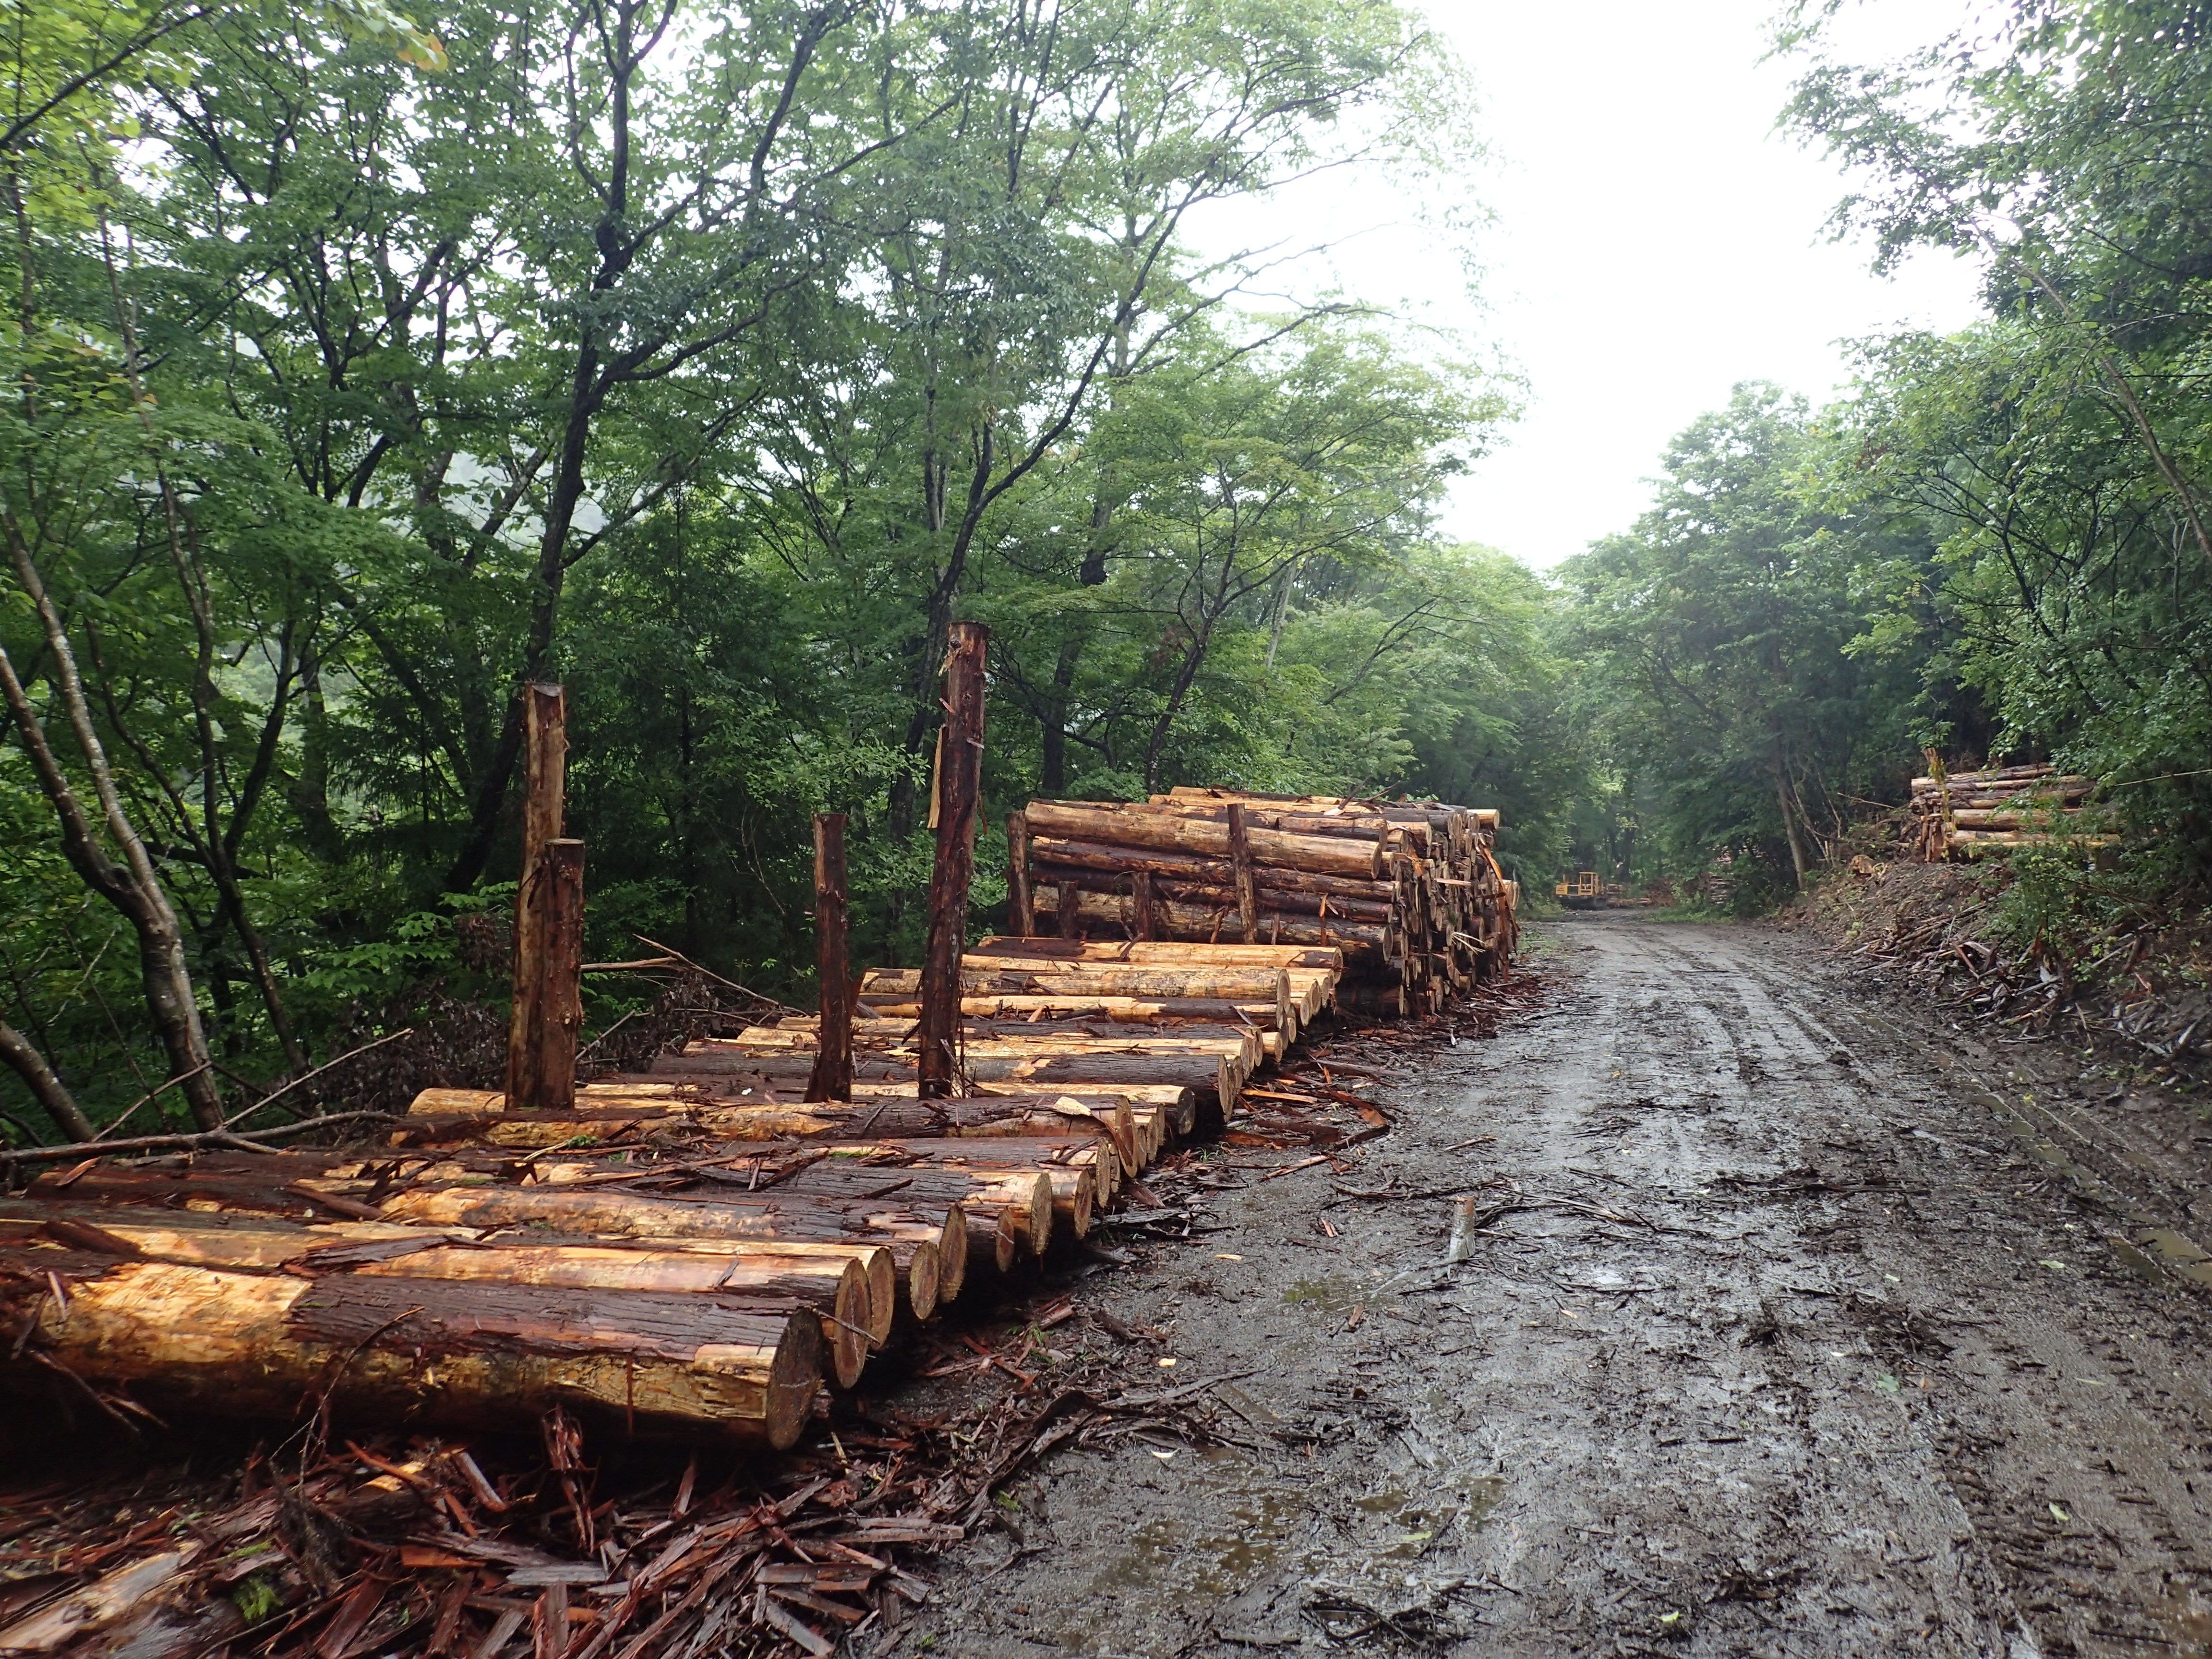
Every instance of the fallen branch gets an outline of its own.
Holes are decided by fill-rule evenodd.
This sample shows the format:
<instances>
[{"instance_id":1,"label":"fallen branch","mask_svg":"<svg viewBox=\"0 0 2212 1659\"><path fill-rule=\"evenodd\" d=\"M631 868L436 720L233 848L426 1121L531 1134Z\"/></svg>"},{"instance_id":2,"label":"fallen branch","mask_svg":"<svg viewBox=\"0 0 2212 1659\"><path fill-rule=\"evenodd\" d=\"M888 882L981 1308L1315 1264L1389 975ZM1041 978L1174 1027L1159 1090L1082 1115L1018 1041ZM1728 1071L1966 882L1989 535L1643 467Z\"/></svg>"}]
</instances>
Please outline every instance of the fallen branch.
<instances>
[{"instance_id":1,"label":"fallen branch","mask_svg":"<svg viewBox=\"0 0 2212 1659\"><path fill-rule=\"evenodd\" d=\"M227 1121L222 1127L227 1129L267 1105L270 1102L351 1059L386 1044L415 1034L412 1028L406 1028L358 1046L294 1079L282 1085L245 1109ZM331 1121L326 1117L319 1117L317 1121Z\"/></svg>"},{"instance_id":2,"label":"fallen branch","mask_svg":"<svg viewBox=\"0 0 2212 1659\"><path fill-rule=\"evenodd\" d=\"M288 1125L244 1133L226 1129L198 1133L138 1137L98 1143L82 1143L0 1151L0 1164L50 1163L85 1157L89 1163L112 1154L163 1151L193 1151L222 1148L266 1152L273 1149L259 1143L273 1137L288 1136L345 1122L393 1120L393 1114L380 1111L355 1111L303 1119Z\"/></svg>"}]
</instances>

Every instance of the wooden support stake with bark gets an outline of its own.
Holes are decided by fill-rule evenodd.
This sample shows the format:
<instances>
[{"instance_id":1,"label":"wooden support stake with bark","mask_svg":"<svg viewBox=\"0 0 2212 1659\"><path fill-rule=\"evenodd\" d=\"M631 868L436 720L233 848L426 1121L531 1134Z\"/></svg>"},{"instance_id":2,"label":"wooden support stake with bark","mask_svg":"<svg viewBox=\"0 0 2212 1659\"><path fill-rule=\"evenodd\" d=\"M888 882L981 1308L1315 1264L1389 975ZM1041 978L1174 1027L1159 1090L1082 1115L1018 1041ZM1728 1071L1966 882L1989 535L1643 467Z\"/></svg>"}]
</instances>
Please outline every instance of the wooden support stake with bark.
<instances>
[{"instance_id":1,"label":"wooden support stake with bark","mask_svg":"<svg viewBox=\"0 0 2212 1659\"><path fill-rule=\"evenodd\" d=\"M1226 815L1228 841L1239 908L1243 942L1249 944L1260 943L1256 881L1243 805L1233 803L1228 806Z\"/></svg>"},{"instance_id":2,"label":"wooden support stake with bark","mask_svg":"<svg viewBox=\"0 0 2212 1659\"><path fill-rule=\"evenodd\" d=\"M985 676L988 629L979 623L958 623L951 628L946 671L945 721L940 732L935 796L937 838L931 885L921 987L922 1012L918 1036L918 1090L921 1098L943 1098L957 1092L959 1071L954 1048L961 1030L959 966L964 951L967 905L972 877L983 740Z\"/></svg>"},{"instance_id":3,"label":"wooden support stake with bark","mask_svg":"<svg viewBox=\"0 0 2212 1659\"><path fill-rule=\"evenodd\" d=\"M1078 939L1081 937L1079 909L1080 888L1076 883L1063 880L1056 885L1058 935L1066 939Z\"/></svg>"},{"instance_id":4,"label":"wooden support stake with bark","mask_svg":"<svg viewBox=\"0 0 2212 1659\"><path fill-rule=\"evenodd\" d=\"M535 682L525 689L526 740L522 850L514 927L514 964L507 1060L507 1096L520 1109L562 1109L574 1104L574 1031L580 1024L582 843L570 842L574 854L549 854L562 834L565 805L565 696L559 684ZM574 955L567 950L568 885L574 880ZM561 1064L562 1030L566 1030L566 1065Z\"/></svg>"},{"instance_id":5,"label":"wooden support stake with bark","mask_svg":"<svg viewBox=\"0 0 2212 1659\"><path fill-rule=\"evenodd\" d=\"M1029 836L1025 816L1018 811L1007 816L1006 829L1009 862L1008 915L1009 933L1017 938L1029 937L1033 927L1030 885Z\"/></svg>"},{"instance_id":6,"label":"wooden support stake with bark","mask_svg":"<svg viewBox=\"0 0 2212 1659\"><path fill-rule=\"evenodd\" d=\"M852 1091L852 982L848 963L848 903L844 845L845 814L827 812L814 817L815 881L820 990L820 1047L804 1098L809 1101L850 1101Z\"/></svg>"},{"instance_id":7,"label":"wooden support stake with bark","mask_svg":"<svg viewBox=\"0 0 2212 1659\"><path fill-rule=\"evenodd\" d=\"M580 994L584 910L584 842L572 838L546 842L520 885L516 942L515 1018L510 1037L507 1097L518 1110L569 1110L574 1104L576 1059L583 1014Z\"/></svg>"}]
</instances>

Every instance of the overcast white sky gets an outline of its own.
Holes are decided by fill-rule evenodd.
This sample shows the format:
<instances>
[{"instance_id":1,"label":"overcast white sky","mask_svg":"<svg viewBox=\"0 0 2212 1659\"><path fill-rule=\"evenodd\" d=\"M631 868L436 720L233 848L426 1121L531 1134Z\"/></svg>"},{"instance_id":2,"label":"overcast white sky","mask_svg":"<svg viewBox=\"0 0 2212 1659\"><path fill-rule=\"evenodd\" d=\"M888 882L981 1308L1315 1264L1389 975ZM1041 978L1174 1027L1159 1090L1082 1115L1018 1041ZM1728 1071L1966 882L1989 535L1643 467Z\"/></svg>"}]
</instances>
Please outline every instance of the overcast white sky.
<instances>
[{"instance_id":1,"label":"overcast white sky","mask_svg":"<svg viewBox=\"0 0 2212 1659\"><path fill-rule=\"evenodd\" d=\"M1833 164L1771 131L1793 72L1788 64L1760 64L1772 0L1583 0L1571 6L1512 0L1426 0L1478 80L1492 165L1474 187L1498 221L1481 240L1481 304L1470 300L1453 256L1373 179L1310 185L1271 210L1316 231L1362 229L1331 256L1336 277L1351 295L1393 302L1492 344L1527 378L1526 415L1455 493L1444 529L1547 567L1635 519L1668 438L1745 379L1768 379L1820 398L1848 378L1843 341L1906 323L1952 329L1975 315L1973 270L1945 257L1923 258L1895 281L1873 277L1863 246L1831 243L1823 225L1844 186ZM1950 0L1863 0L1844 21L1853 58L1883 58L1941 35L1957 15Z\"/></svg>"}]
</instances>

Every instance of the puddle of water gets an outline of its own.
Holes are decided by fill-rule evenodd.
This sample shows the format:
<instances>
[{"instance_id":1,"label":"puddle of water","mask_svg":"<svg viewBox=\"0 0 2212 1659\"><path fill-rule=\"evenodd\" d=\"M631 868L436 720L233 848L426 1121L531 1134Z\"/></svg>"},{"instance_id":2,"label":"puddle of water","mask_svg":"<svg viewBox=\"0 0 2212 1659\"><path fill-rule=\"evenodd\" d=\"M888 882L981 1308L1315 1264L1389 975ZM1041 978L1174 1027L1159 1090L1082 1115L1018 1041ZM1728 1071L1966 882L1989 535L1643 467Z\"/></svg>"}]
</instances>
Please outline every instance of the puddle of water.
<instances>
[{"instance_id":1,"label":"puddle of water","mask_svg":"<svg viewBox=\"0 0 2212 1659\"><path fill-rule=\"evenodd\" d=\"M1370 1293L1366 1288L1345 1277L1333 1275L1319 1279L1298 1281L1282 1291L1285 1303L1310 1307L1313 1311L1331 1316L1345 1316Z\"/></svg>"},{"instance_id":2,"label":"puddle of water","mask_svg":"<svg viewBox=\"0 0 2212 1659\"><path fill-rule=\"evenodd\" d=\"M1445 1494L1448 1501L1443 1508L1419 1499L1403 1490L1385 1490L1357 1500L1356 1507L1370 1516L1387 1517L1401 1532L1375 1552L1375 1559L1409 1562L1418 1559L1455 1522L1462 1522L1469 1532L1481 1526L1507 1495L1507 1483L1502 1476L1472 1478Z\"/></svg>"},{"instance_id":3,"label":"puddle of water","mask_svg":"<svg viewBox=\"0 0 2212 1659\"><path fill-rule=\"evenodd\" d=\"M1299 1492L1288 1486L1244 1484L1256 1474L1250 1464L1233 1453L1218 1451L1203 1460L1213 1479L1188 1498L1183 1516L1153 1517L1133 1528L1119 1558L1094 1581L1093 1592L1170 1589L1179 1598L1225 1599L1284 1563L1292 1528L1304 1520L1309 1505Z\"/></svg>"},{"instance_id":4,"label":"puddle of water","mask_svg":"<svg viewBox=\"0 0 2212 1659\"><path fill-rule=\"evenodd\" d=\"M2152 1615L2168 1633L2166 1651L2191 1659L2204 1659L2212 1655L2212 1613L2186 1591L2173 1586L2164 1606L2153 1606Z\"/></svg>"}]
</instances>

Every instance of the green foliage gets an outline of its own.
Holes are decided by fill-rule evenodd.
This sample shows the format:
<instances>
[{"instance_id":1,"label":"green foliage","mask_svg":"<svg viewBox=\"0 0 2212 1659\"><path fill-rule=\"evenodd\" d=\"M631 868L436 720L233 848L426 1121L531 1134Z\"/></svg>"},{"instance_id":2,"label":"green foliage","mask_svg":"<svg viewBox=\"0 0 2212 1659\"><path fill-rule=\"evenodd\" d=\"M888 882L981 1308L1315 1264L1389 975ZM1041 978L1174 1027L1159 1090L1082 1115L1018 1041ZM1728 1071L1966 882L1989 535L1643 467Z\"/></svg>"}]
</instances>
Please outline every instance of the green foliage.
<instances>
[{"instance_id":1,"label":"green foliage","mask_svg":"<svg viewBox=\"0 0 2212 1659\"><path fill-rule=\"evenodd\" d=\"M2019 850L1992 878L1997 889L1983 926L1989 937L2025 956L2035 955L2051 969L2088 980L2120 979L2133 963L2136 935L2176 921L2179 896L2191 890L2185 850L2171 842L2154 842L2123 849L2113 858L2100 862L2080 847L2057 842Z\"/></svg>"},{"instance_id":2,"label":"green foliage","mask_svg":"<svg viewBox=\"0 0 2212 1659\"><path fill-rule=\"evenodd\" d=\"M1825 437L1803 404L1769 386L1741 386L1727 411L1700 419L1670 447L1657 501L1632 532L1602 543L1562 570L1575 604L1577 652L1585 664L1584 696L1618 773L1616 819L1634 802L1642 834L1630 836L1625 860L1635 874L1692 874L1723 853L1746 902L1796 884L1844 820L1849 802L1895 781L1901 753L1900 704L1913 677L1849 648L1863 628L1859 572L1909 550L1869 524L1820 510L1811 499Z\"/></svg>"},{"instance_id":3,"label":"green foliage","mask_svg":"<svg viewBox=\"0 0 2212 1659\"><path fill-rule=\"evenodd\" d=\"M1867 186L1844 204L1839 216L1878 235L1885 260L1929 243L1979 254L1991 321L1953 340L1903 337L1869 354L1867 395L1844 414L1849 444L1838 459L1838 500L1856 513L1912 519L1939 546L1926 567L1875 573L1883 607L1868 646L1923 656L1976 692L1991 717L1987 748L2041 752L2130 787L2119 799L2134 824L2202 852L2212 833L2212 791L2200 765L2212 741L2212 548L2203 500L2212 429L2205 371L2212 343L2212 267L2203 256L2212 185L2194 160L2212 132L2211 48L2201 9L2167 0L2023 0L1991 34L1948 40L1901 64L1870 70L1814 62L1790 110L1796 126L1865 170ZM1818 28L1805 28L1798 43L1817 52Z\"/></svg>"},{"instance_id":4,"label":"green foliage","mask_svg":"<svg viewBox=\"0 0 2212 1659\"><path fill-rule=\"evenodd\" d=\"M1609 757L1611 792L1585 802L1583 843L1642 872L1688 875L1723 854L1745 905L1783 891L1850 811L1899 800L1922 746L1941 747L1954 764L2046 757L2105 781L2121 823L2142 839L2118 878L2027 854L2001 912L2024 938L2088 924L2060 897L2078 878L2083 915L2126 908L2120 893L2202 884L2212 840L2212 550L2202 485L2212 458L2212 265L2203 255L2212 185L2195 160L2212 131L2212 49L2201 9L2169 0L2020 0L1896 64L1866 67L1825 59L1826 6L1801 4L1786 18L1782 43L1808 59L1786 119L1854 168L1838 225L1873 234L1881 268L1925 246L1973 256L1984 266L1988 319L1951 338L1908 333L1866 345L1857 393L1818 417L1754 391L1677 441L1656 512L1566 573L1590 674L1586 719Z\"/></svg>"},{"instance_id":5,"label":"green foliage","mask_svg":"<svg viewBox=\"0 0 2212 1659\"><path fill-rule=\"evenodd\" d=\"M966 616L995 628L986 789L994 818L1037 789L1123 796L1194 778L1287 788L1503 790L1571 771L1547 596L1510 561L1437 544L1429 517L1440 489L1508 410L1489 384L1352 322L1349 302L1262 318L1235 304L1253 261L1191 246L1191 215L1357 155L1423 177L1447 231L1472 222L1448 174L1468 150L1463 77L1410 11L1367 0L1168 0L1037 9L933 0L872 8L457 1L417 23L377 0L281 8L14 1L0 56L21 118L0 151L10 209L0 423L0 640L73 792L96 799L104 752L116 793L94 836L111 861L139 836L177 921L210 1059L227 1079L268 1077L443 1007L496 1008L513 887L520 683L557 677L570 698L569 832L587 841L589 954L619 960L651 938L763 988L804 994L812 969L809 815L846 811L858 955L912 959L932 842L923 820L945 629ZM63 854L23 726L0 745L0 910L12 933L5 1010L98 1118L167 1076L132 936ZM33 589L51 594L90 710L81 740ZM974 891L979 913L1004 899L994 830ZM586 1018L600 1026L636 1002L593 977ZM1514 833L1545 842L1543 790Z\"/></svg>"}]
</instances>

